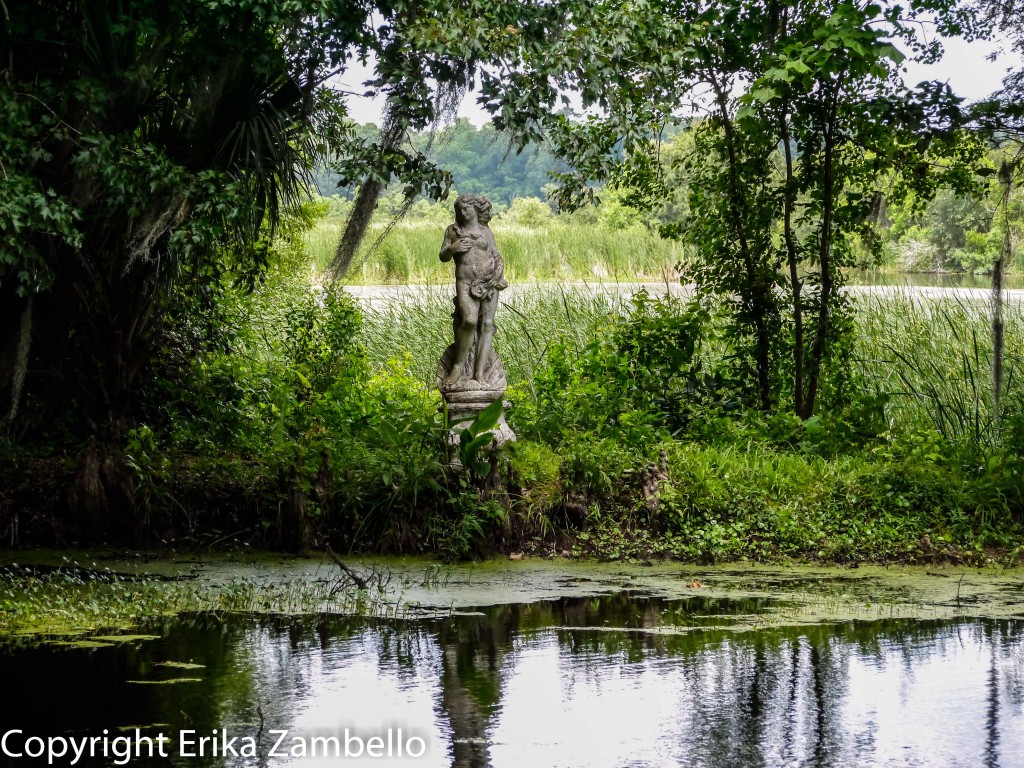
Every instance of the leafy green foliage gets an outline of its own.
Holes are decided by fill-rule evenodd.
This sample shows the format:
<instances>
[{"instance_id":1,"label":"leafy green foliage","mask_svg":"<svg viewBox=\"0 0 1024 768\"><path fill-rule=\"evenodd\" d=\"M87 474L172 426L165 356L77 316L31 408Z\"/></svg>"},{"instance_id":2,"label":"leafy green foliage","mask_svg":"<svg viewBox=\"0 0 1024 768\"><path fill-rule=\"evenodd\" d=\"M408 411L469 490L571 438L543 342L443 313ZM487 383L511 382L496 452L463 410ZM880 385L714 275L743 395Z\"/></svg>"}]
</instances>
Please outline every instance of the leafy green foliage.
<instances>
[{"instance_id":1,"label":"leafy green foliage","mask_svg":"<svg viewBox=\"0 0 1024 768\"><path fill-rule=\"evenodd\" d=\"M643 292L633 298L633 309L624 317L612 317L585 347L579 349L564 340L550 348L547 368L533 379L534 400L523 408L520 420L545 439L563 441L573 439L581 433L618 434L628 444L640 447L657 442L657 436L677 427L683 421L687 387L692 387L697 371L692 364L705 316L702 310L693 307L680 311L672 298L653 299Z\"/></svg>"},{"instance_id":2,"label":"leafy green foliage","mask_svg":"<svg viewBox=\"0 0 1024 768\"><path fill-rule=\"evenodd\" d=\"M467 427L459 431L458 457L461 464L477 482L484 480L490 472L490 464L486 459L486 451L495 436L493 431L502 415L504 407L502 399L498 398L479 413Z\"/></svg>"},{"instance_id":3,"label":"leafy green foliage","mask_svg":"<svg viewBox=\"0 0 1024 768\"><path fill-rule=\"evenodd\" d=\"M417 149L361 135L346 118L345 97L329 83L355 60L375 59L375 76L365 86L388 97L393 119L387 135L428 128L459 97L479 66L514 60L521 46L544 46L548 25L563 10L543 4L439 3L398 4L300 0L294 2L161 0L31 2L3 11L0 56L5 65L0 91L3 185L0 205L0 350L16 349L17 365L0 369L0 387L12 395L14 413L24 392L26 405L15 428L20 435L49 434L53 424L66 419L69 441L96 440L109 472L80 479L75 506L83 516L133 494L130 471L123 458L124 438L144 407L142 393L150 371L197 350L172 347L176 340L199 341L201 335L189 332L215 315L236 285L253 290L267 270L286 209L303 201L315 168L331 163L343 181L399 182L407 195L445 196L452 178ZM292 372L303 388L318 390L332 363L303 348L304 361ZM316 343L297 334L295 344Z\"/></svg>"},{"instance_id":4,"label":"leafy green foliage","mask_svg":"<svg viewBox=\"0 0 1024 768\"><path fill-rule=\"evenodd\" d=\"M1004 142L1000 147L989 151L985 164L978 167L977 172L989 171L987 184L977 195L961 195L948 188L940 190L933 199L925 205L912 194L900 201L888 201L884 212L882 234L881 264L886 268L914 272L952 272L989 273L1000 255L1005 227L1010 225L1012 242L1019 241L1023 209L1020 189L1015 186L1010 190L1008 210L1002 211L1003 187L995 172L1003 163L1013 163L1015 151L1013 144ZM1007 267L1021 269L1020 252L1016 249L1015 263L1008 263Z\"/></svg>"},{"instance_id":5,"label":"leafy green foliage","mask_svg":"<svg viewBox=\"0 0 1024 768\"><path fill-rule=\"evenodd\" d=\"M340 151L346 140L343 106L318 84L318 61L336 56L339 42L332 31L312 23L301 4L154 3L142 0L116 5L91 0L83 3L21 3L5 21L4 47L11 63L0 91L9 118L5 127L3 164L16 183L5 188L1 229L17 236L0 244L0 303L19 310L33 300L35 342L24 388L37 408L25 411L23 428L48 421L62 407L66 391L79 391L76 432L96 434L114 456L138 409L141 385L154 352L168 349L175 322L190 310L203 314L232 283L252 287L263 273L284 207L299 200L309 170L329 153ZM0 329L0 343L7 344L17 330L5 312ZM63 378L67 390L47 384ZM305 46L306 61L292 47Z\"/></svg>"},{"instance_id":6,"label":"leafy green foliage","mask_svg":"<svg viewBox=\"0 0 1024 768\"><path fill-rule=\"evenodd\" d=\"M668 198L685 220L668 223L665 233L685 234L697 251L688 273L702 293L719 296L731 310L730 336L749 388L763 410L771 410L785 397L799 417L810 418L826 385L838 396L848 348L849 314L841 290L843 267L852 263L851 242L877 253L879 240L873 228L884 178L895 197L911 192L925 201L943 181L963 190L975 185L972 174L980 155L980 143L953 130L963 121L956 96L935 83L907 90L898 71L907 51L923 60L934 60L940 47L920 36L920 20L937 15L948 32L976 34L972 16L954 2L926 0L901 7L846 2L687 4L669 9L609 0L575 16L560 58L543 51L526 59L527 71L517 86L534 90L521 115L502 117L527 140L539 135L541 124L561 157L570 159L571 169L557 176L562 185L556 196L565 209L576 207L595 196L591 182L606 180L624 191L631 204L652 209ZM696 127L685 173L690 198L683 207L669 187L660 147L665 128L683 106L693 106L707 115ZM590 117L578 121L542 108L551 78L566 87L576 86Z\"/></svg>"},{"instance_id":7,"label":"leafy green foliage","mask_svg":"<svg viewBox=\"0 0 1024 768\"><path fill-rule=\"evenodd\" d=\"M989 399L987 350L972 312L912 312L889 333L858 312L841 291L844 267L879 256L882 185L898 231L925 240L947 261L983 264L997 238L1002 258L1011 226L989 224L962 196L981 189L982 141L961 131L959 101L942 86L905 89L897 73L904 54L934 59L936 46L918 36L918 21L935 16L944 32L976 32L953 0L917 0L904 8L846 1L658 5L644 2L388 3L150 0L41 4L37 0L5 9L0 124L5 182L0 199L0 385L17 395L24 378L25 405L3 452L16 454L27 435L63 448L88 440L71 489L82 527L108 507L107 523L211 545L236 536L264 545L332 543L349 549L475 557L502 543L578 535L579 549L609 556L888 558L982 557L1020 535L1020 396L1009 374L1001 403ZM454 178L427 155L428 127L451 110L476 75L483 81L483 101L521 148L544 140L563 161L552 203L513 197L515 185L480 143L494 134L455 124L445 157L466 179L492 178L510 199L504 225L527 235L505 248L510 274L531 259L551 261L544 274L644 274L645 227L657 215L666 233L688 238L687 267L701 300L684 305L639 294L629 310L595 321L615 301L582 299L568 291L506 302L498 343L518 406L511 416L526 445L506 459L514 481L485 500L475 484L496 462L483 460L500 402L461 434L458 449L468 473L454 476L446 466L449 437L429 370L449 333L449 299L365 311L338 288L311 284L299 244L326 210L344 205L303 200L314 169L329 161L338 182L402 187L382 200L383 212L402 210L413 194L443 199ZM368 89L389 95L389 122L376 136L347 122L343 99L325 84L355 58L377 61ZM0 466L0 524L16 539L28 474ZM619 255L591 236L569 249L568 211L600 197L605 205L570 214L578 229L614 231ZM397 237L382 244L382 271L392 280L415 272ZM705 114L665 145L680 107L696 95ZM554 107L569 90L579 93L585 117ZM431 229L444 217L422 202L415 210ZM995 178L1009 200L1011 172ZM437 230L424 250L437 263ZM601 250L601 261L562 262ZM517 159L533 186L536 167ZM1020 368L1010 343L1006 371Z\"/></svg>"}]
</instances>

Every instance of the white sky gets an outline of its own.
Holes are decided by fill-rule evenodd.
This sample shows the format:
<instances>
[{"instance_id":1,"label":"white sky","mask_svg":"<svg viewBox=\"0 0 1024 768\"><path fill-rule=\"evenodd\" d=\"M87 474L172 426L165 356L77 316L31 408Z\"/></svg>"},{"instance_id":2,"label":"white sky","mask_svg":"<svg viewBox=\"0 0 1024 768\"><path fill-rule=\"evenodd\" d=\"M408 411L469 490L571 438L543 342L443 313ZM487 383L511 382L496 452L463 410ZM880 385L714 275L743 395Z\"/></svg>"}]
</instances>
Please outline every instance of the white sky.
<instances>
[{"instance_id":1,"label":"white sky","mask_svg":"<svg viewBox=\"0 0 1024 768\"><path fill-rule=\"evenodd\" d=\"M907 62L904 80L910 86L926 80L946 81L955 93L971 101L987 96L1000 88L1002 80L1009 69L1020 69L1024 64L1017 53L1004 53L995 61L988 61L987 56L999 47L999 43L982 41L969 43L959 39L945 39L945 55L940 62L929 66ZM350 116L358 123L372 122L379 124L383 107L383 98L371 99L353 95L348 102ZM336 83L338 87L357 94L366 90L361 84L373 76L372 69L355 63ZM478 127L488 121L488 115L476 105L476 93L470 92L463 101L457 115L467 118Z\"/></svg>"},{"instance_id":2,"label":"white sky","mask_svg":"<svg viewBox=\"0 0 1024 768\"><path fill-rule=\"evenodd\" d=\"M955 93L971 101L975 101L989 95L1001 88L1003 79L1009 70L1022 68L1022 61L1018 54L1012 52L1002 53L995 62L987 60L987 56L1001 47L998 42L977 41L968 43L958 38L951 38L943 41L945 53L940 62L929 66L908 62L906 66L905 82L911 85L927 80L946 81Z\"/></svg>"}]
</instances>

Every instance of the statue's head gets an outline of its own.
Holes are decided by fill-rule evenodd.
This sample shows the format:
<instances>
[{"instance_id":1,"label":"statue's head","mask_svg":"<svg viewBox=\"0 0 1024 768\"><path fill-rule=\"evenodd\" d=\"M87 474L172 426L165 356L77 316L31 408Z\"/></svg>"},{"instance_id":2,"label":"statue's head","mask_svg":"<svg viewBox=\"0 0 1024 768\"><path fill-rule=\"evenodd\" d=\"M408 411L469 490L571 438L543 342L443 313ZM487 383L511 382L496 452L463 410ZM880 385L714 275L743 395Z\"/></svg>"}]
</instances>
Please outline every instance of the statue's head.
<instances>
[{"instance_id":1,"label":"statue's head","mask_svg":"<svg viewBox=\"0 0 1024 768\"><path fill-rule=\"evenodd\" d=\"M460 194L456 200L454 205L457 221L462 224L462 215L461 210L463 206L469 206L474 208L477 212L477 219L481 225L486 225L490 221L492 206L489 200L480 195L472 194Z\"/></svg>"}]
</instances>

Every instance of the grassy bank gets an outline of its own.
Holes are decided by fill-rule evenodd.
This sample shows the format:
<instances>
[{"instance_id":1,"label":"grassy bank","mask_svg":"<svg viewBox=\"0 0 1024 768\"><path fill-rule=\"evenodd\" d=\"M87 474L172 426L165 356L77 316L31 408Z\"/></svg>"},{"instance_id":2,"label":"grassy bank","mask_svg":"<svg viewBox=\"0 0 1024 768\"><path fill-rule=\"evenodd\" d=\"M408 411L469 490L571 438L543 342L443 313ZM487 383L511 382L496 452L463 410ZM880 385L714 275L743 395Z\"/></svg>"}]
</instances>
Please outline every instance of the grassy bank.
<instances>
[{"instance_id":1,"label":"grassy bank","mask_svg":"<svg viewBox=\"0 0 1024 768\"><path fill-rule=\"evenodd\" d=\"M886 414L894 433L930 428L952 443L997 447L1000 440L994 398L991 309L987 300L930 299L904 292L857 299L856 305L856 363L864 383L887 400ZM1013 302L1004 307L1005 334L1004 339L1003 429L1018 430L1022 404L1021 375L1024 371L1024 304Z\"/></svg>"},{"instance_id":2,"label":"grassy bank","mask_svg":"<svg viewBox=\"0 0 1024 768\"><path fill-rule=\"evenodd\" d=\"M498 205L491 226L506 263L507 274L515 282L565 280L660 281L677 277L677 266L691 259L690 245L660 238L657 231L663 220L628 209L614 192L604 190L601 204L569 214L556 214L538 198L519 198L510 207ZM972 219L984 232L966 230L956 214L939 210L952 202L944 195L927 226L913 223L914 217L905 211L891 228L882 232L884 244L879 259L864 251L851 275L852 282L902 285L909 279L927 279L929 283L985 288L1002 240L998 226L992 230ZM381 201L362 247L346 279L353 284L435 283L450 279L450 265L442 265L437 257L444 229L453 220L451 201L436 204L420 200L393 226L389 226L402 208L402 201L392 193ZM303 236L303 247L318 269L323 270L332 260L352 204L336 197L320 201L321 220ZM1012 258L1005 266L1005 287L1018 288L1024 285L1020 261ZM967 248L950 248L958 240L970 243Z\"/></svg>"},{"instance_id":3,"label":"grassy bank","mask_svg":"<svg viewBox=\"0 0 1024 768\"><path fill-rule=\"evenodd\" d=\"M852 358L853 374L867 394L883 404L885 422L894 433L931 429L955 443L992 444L995 439L990 312L988 302L958 298L936 299L900 291L859 296L854 300L855 348ZM593 339L608 329L631 308L631 296L568 286L541 285L502 300L495 343L512 385L526 392L534 391L536 375L547 367L549 353L555 345L579 356ZM431 388L438 354L450 341L450 287L429 287L399 303L374 302L362 311L362 340L374 371L384 372L393 361L402 361L408 373ZM1004 406L1010 419L1015 418L1021 399L1021 372L1024 368L1024 305L1012 302L1005 307ZM703 350L710 362L721 361L721 349L710 343Z\"/></svg>"},{"instance_id":4,"label":"grassy bank","mask_svg":"<svg viewBox=\"0 0 1024 768\"><path fill-rule=\"evenodd\" d=\"M512 295L500 312L497 345L509 376L510 422L520 439L502 458L503 489L483 502L466 478L446 467L446 431L433 382L435 361L450 335L450 297L442 290L422 292L416 300L361 309L343 293L319 295L302 279L283 274L255 295L238 298L230 350L211 354L165 378L143 425L128 434L127 453L136 473L135 498L158 542L176 546L302 548L330 543L340 552L435 553L455 560L498 552L572 553L610 559L877 561L1015 561L1022 551L1021 371L1024 318L1018 305L1007 308L1006 384L998 426L991 394L991 352L983 303L921 301L909 295L862 298L856 304L851 396L805 423L781 409L770 415L746 408L732 389L730 351L722 345L713 314L698 322L685 305L545 287ZM66 544L118 536L62 516L63 492L74 468L73 453L15 456L0 483L0 531L9 542ZM692 346L693 357L681 363L672 351Z\"/></svg>"}]
</instances>

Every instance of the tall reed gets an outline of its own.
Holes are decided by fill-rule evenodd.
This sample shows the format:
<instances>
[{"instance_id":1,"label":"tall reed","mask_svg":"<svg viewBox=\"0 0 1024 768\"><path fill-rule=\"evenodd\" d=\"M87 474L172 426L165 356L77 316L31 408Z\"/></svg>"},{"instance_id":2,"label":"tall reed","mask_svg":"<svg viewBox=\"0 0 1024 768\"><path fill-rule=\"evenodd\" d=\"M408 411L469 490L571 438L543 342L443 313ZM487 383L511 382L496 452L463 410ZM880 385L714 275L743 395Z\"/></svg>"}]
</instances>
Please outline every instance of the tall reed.
<instances>
[{"instance_id":1,"label":"tall reed","mask_svg":"<svg viewBox=\"0 0 1024 768\"><path fill-rule=\"evenodd\" d=\"M906 291L859 295L855 300L855 372L869 390L888 396L888 418L894 432L932 427L950 440L989 445L997 439L995 417L989 308L986 298L937 298ZM544 364L552 341L562 338L582 349L609 315L626 310L631 293L611 285L567 286L537 284L506 291L499 306L496 345L511 383L527 386ZM398 301L370 301L365 310L363 335L374 364L382 368L389 359L409 355L412 375L432 387L437 359L451 340L451 286L436 285L411 287ZM1006 339L1003 402L1010 411L1024 405L1024 391L1019 384L1024 358L1024 306L1014 301L1005 308ZM714 348L702 350L710 364L724 364Z\"/></svg>"},{"instance_id":2,"label":"tall reed","mask_svg":"<svg viewBox=\"0 0 1024 768\"><path fill-rule=\"evenodd\" d=\"M931 426L951 440L967 440L980 444L990 444L997 439L997 432L990 308L987 297L967 298L957 295L945 298L902 292L862 296L855 301L856 345L858 366L869 386L890 396L890 416L895 428ZM1020 302L1007 303L1004 311L1005 341L1003 399L1006 404L1019 403L1021 395L1019 382L1024 353L1024 310Z\"/></svg>"},{"instance_id":3,"label":"tall reed","mask_svg":"<svg viewBox=\"0 0 1024 768\"><path fill-rule=\"evenodd\" d=\"M505 262L506 276L513 282L564 280L658 281L676 278L676 265L687 259L687 248L681 244L661 239L657 234L640 225L618 229L596 223L592 225L556 220L531 228L493 221L491 226ZM431 221L412 221L398 224L373 248L385 228L380 224L373 224L345 282L360 284L438 283L450 278L451 265L440 262L438 255L445 224ZM340 219L328 218L305 235L305 248L318 269L325 270L332 258L345 223Z\"/></svg>"},{"instance_id":4,"label":"tall reed","mask_svg":"<svg viewBox=\"0 0 1024 768\"><path fill-rule=\"evenodd\" d=\"M556 339L565 340L582 348L593 336L601 322L611 314L623 311L629 298L629 293L582 286L541 285L504 292L498 309L495 348L501 358L510 384L527 384L544 364L551 344ZM451 286L418 286L395 301L372 301L364 305L363 339L373 364L381 370L391 360L409 357L410 373L432 387L438 359L453 337L451 315L453 308Z\"/></svg>"}]
</instances>

